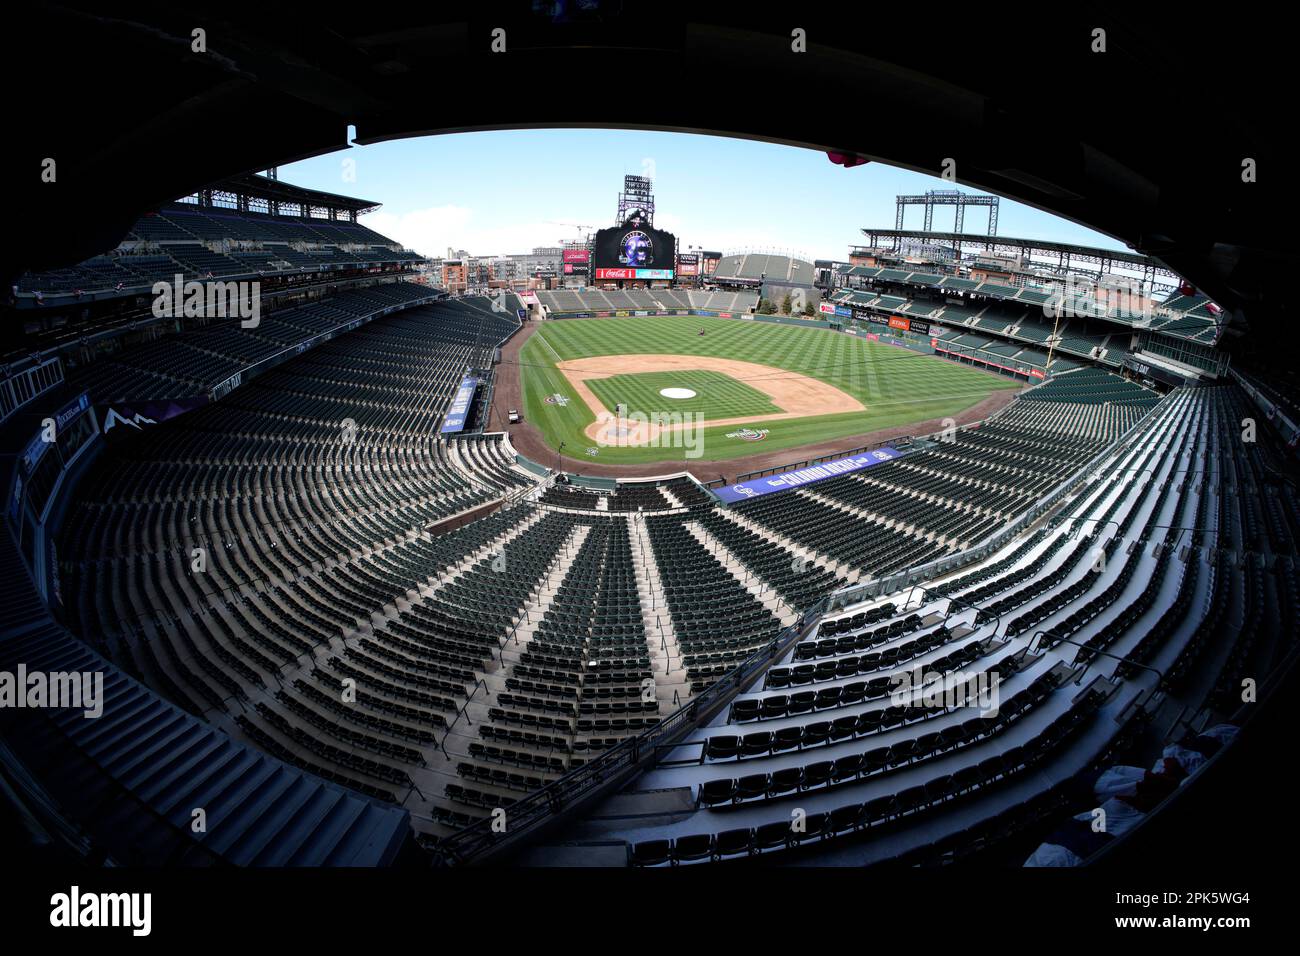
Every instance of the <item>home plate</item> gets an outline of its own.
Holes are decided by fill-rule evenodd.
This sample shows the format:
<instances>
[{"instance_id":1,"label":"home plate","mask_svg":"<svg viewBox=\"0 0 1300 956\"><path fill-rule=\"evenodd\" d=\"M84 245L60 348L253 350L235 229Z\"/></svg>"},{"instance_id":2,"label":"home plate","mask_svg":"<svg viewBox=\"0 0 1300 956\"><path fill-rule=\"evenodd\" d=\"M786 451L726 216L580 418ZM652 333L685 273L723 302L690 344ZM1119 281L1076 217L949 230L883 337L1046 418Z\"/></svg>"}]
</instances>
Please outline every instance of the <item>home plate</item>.
<instances>
[{"instance_id":1,"label":"home plate","mask_svg":"<svg viewBox=\"0 0 1300 956\"><path fill-rule=\"evenodd\" d=\"M674 399L688 399L696 397L697 393L693 390L681 387L669 387L660 390L659 394L665 398Z\"/></svg>"}]
</instances>

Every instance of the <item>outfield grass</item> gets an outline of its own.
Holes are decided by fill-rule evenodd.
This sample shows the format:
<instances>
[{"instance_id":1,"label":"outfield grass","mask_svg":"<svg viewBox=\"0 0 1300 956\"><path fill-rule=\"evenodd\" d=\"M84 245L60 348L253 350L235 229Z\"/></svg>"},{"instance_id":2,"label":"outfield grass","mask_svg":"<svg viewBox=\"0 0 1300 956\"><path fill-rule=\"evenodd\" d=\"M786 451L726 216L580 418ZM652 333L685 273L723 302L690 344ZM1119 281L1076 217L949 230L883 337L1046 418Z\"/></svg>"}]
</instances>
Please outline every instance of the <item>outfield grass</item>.
<instances>
[{"instance_id":1,"label":"outfield grass","mask_svg":"<svg viewBox=\"0 0 1300 956\"><path fill-rule=\"evenodd\" d=\"M702 458L717 460L791 447L957 414L996 391L1017 388L1015 381L931 356L825 329L699 317L629 317L545 322L521 349L525 413L554 449L563 441L566 454L581 459L593 443L583 432L596 418L554 365L558 361L604 355L647 354L706 355L745 361L804 374L835 386L867 405L866 411L748 424L749 428L768 428L768 438L757 443L727 437L737 426L705 428ZM592 460L614 464L689 461L682 448L601 447ZM656 391L668 384L696 388L683 380L688 373L654 373ZM712 418L735 417L708 403L706 389L696 387L706 407L692 409ZM561 395L561 404L547 404L548 395ZM652 376L640 374L618 377L638 380ZM594 391L600 380L588 380ZM730 379L750 389L742 379Z\"/></svg>"},{"instance_id":2,"label":"outfield grass","mask_svg":"<svg viewBox=\"0 0 1300 956\"><path fill-rule=\"evenodd\" d=\"M701 414L707 419L718 419L777 413L781 411L766 394L725 374L709 370L670 372L633 373L588 380L587 384L607 408L613 413L619 403L625 404L625 412L649 415L662 412ZM669 387L682 387L694 390L697 396L689 399L672 399L660 396L660 390Z\"/></svg>"}]
</instances>

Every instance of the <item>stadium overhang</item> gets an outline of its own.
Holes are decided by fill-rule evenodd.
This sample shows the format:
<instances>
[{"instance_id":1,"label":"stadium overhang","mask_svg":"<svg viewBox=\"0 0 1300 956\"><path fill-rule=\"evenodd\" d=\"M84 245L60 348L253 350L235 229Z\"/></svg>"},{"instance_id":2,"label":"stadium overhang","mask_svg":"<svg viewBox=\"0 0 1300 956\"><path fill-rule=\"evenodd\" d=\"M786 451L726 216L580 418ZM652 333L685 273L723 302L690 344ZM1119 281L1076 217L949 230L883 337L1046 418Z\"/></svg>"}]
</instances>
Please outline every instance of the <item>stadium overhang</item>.
<instances>
[{"instance_id":1,"label":"stadium overhang","mask_svg":"<svg viewBox=\"0 0 1300 956\"><path fill-rule=\"evenodd\" d=\"M866 240L865 246L853 247L851 253L884 250L901 253L911 244L931 244L950 248L959 254L977 254L1019 260L1021 264L1017 271L1048 269L1063 275L1069 273L1089 273L1095 276L1133 276L1148 283L1156 291L1167 292L1180 286L1180 276L1158 260L1139 253L1043 240L949 232L876 228L868 227L861 230Z\"/></svg>"},{"instance_id":2,"label":"stadium overhang","mask_svg":"<svg viewBox=\"0 0 1300 956\"><path fill-rule=\"evenodd\" d=\"M330 218L344 218L355 221L356 217L381 208L378 202L305 188L257 174L245 174L230 178L201 190L197 194L201 200L213 194L224 193L235 199L239 208L244 208L249 200L263 200L270 204L326 211Z\"/></svg>"},{"instance_id":3,"label":"stadium overhang","mask_svg":"<svg viewBox=\"0 0 1300 956\"><path fill-rule=\"evenodd\" d=\"M1250 318L1286 322L1290 275L1279 220L1285 180L1276 102L1238 91L1275 88L1264 71L1291 60L1286 30L1262 36L1247 16L1215 22L1212 60L1206 61L1204 24L1134 5L1077 8L1001 7L998 17L965 16L959 30L933 30L906 8L873 7L870 29L850 29L837 5L799 8L750 2L564 5L485 1L477 4L310 7L243 3L124 2L105 14L101 4L71 0L13 10L2 41L12 89L7 127L15 141L4 153L6 205L19 230L5 272L58 267L110 249L141 213L222 180L336 150L415 135L490 129L608 127L707 132L850 154L936 175L948 170L952 183L1006 196L1098 229L1183 275L1226 308L1268 313ZM663 96L629 96L618 78L629 69L664 77ZM793 91L804 91L824 108L782 109ZM1026 63L1048 65L1051 83L1025 82ZM762 61L738 85L737 63ZM550 76L554 93L522 94ZM1106 53L1096 53L1096 29L1106 30ZM441 95L449 81L474 95ZM761 209L750 197L736 196L738 208ZM733 90L726 98L688 91ZM582 95L559 95L575 82Z\"/></svg>"}]
</instances>

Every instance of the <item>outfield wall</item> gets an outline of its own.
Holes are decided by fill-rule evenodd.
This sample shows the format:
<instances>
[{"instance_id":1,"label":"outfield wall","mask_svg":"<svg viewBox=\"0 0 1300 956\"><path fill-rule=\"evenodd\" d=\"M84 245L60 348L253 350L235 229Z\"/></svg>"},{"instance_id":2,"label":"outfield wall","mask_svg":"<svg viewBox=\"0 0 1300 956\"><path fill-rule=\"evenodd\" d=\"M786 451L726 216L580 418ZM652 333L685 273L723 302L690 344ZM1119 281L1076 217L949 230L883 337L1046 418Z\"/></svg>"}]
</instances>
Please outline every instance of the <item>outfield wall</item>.
<instances>
[{"instance_id":1,"label":"outfield wall","mask_svg":"<svg viewBox=\"0 0 1300 956\"><path fill-rule=\"evenodd\" d=\"M549 317L555 319L646 317L705 317L742 319L801 327L830 329L836 327L833 323L820 319L803 318L770 314L750 313L746 311L731 312L707 310L680 310L620 310L616 311L549 313Z\"/></svg>"},{"instance_id":2,"label":"outfield wall","mask_svg":"<svg viewBox=\"0 0 1300 956\"><path fill-rule=\"evenodd\" d=\"M749 312L733 312L678 309L676 310L626 310L558 313L548 312L549 318L557 320L591 318L611 318L663 316L734 318L749 318Z\"/></svg>"},{"instance_id":3,"label":"outfield wall","mask_svg":"<svg viewBox=\"0 0 1300 956\"><path fill-rule=\"evenodd\" d=\"M833 328L834 326L831 322L819 319L810 319L788 316L755 313L752 318L756 321L787 325L806 328Z\"/></svg>"},{"instance_id":4,"label":"outfield wall","mask_svg":"<svg viewBox=\"0 0 1300 956\"><path fill-rule=\"evenodd\" d=\"M1024 363L1014 368L978 354L977 350L969 350L962 346L947 345L942 347L935 346L931 351L959 364L967 364L995 372L1016 380L1032 383L1045 381L1046 375L1043 369L1028 363Z\"/></svg>"},{"instance_id":5,"label":"outfield wall","mask_svg":"<svg viewBox=\"0 0 1300 956\"><path fill-rule=\"evenodd\" d=\"M902 348L926 354L934 354L936 349L929 338L922 338L905 333L883 330L879 327L860 327L855 330L848 330L850 334L855 334L866 340Z\"/></svg>"}]
</instances>

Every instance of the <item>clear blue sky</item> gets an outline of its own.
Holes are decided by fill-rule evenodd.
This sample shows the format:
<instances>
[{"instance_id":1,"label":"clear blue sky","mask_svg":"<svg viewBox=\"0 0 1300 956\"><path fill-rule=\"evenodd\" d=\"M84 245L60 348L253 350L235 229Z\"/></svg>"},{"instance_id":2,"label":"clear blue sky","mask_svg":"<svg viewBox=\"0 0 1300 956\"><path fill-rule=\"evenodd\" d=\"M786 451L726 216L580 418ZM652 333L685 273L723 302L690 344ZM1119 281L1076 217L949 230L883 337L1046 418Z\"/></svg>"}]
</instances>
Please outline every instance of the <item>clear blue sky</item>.
<instances>
[{"instance_id":1,"label":"clear blue sky","mask_svg":"<svg viewBox=\"0 0 1300 956\"><path fill-rule=\"evenodd\" d=\"M654 178L657 226L676 233L681 250L691 245L728 252L746 248L769 248L807 258L846 259L849 246L863 241L862 226L894 226L894 195L954 186L937 178L874 163L849 170L831 163L824 153L765 143L702 135L622 130L531 130L470 133L410 139L349 149L280 168L280 178L297 185L379 201L383 208L365 220L368 225L425 255L442 256L449 246L478 255L519 253L580 235L580 230L552 222L574 223L600 228L612 225L624 174L646 174ZM1002 200L998 234L1124 248L1110 238L1024 205ZM981 210L967 210L966 231L983 233L987 222ZM935 211L934 229L951 230L953 209ZM922 210L911 210L905 228L922 228ZM354 161L354 181L348 181L345 159Z\"/></svg>"}]
</instances>

